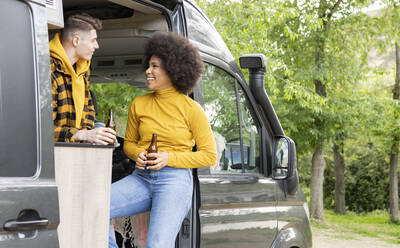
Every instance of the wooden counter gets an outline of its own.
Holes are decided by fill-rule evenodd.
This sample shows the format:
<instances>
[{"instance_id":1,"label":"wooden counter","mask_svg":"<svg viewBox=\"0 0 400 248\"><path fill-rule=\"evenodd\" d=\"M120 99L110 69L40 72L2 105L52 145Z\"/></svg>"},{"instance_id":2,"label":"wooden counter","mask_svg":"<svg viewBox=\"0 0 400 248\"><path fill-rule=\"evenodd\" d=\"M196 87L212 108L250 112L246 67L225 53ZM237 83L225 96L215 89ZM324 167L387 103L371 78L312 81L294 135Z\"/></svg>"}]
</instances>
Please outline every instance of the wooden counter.
<instances>
[{"instance_id":1,"label":"wooden counter","mask_svg":"<svg viewBox=\"0 0 400 248\"><path fill-rule=\"evenodd\" d=\"M110 187L111 183L112 153L113 149L112 146L105 146L76 144L56 143L55 150L55 164L56 182L58 187L60 211L60 223L58 230L60 248L108 248L109 215Z\"/></svg>"}]
</instances>

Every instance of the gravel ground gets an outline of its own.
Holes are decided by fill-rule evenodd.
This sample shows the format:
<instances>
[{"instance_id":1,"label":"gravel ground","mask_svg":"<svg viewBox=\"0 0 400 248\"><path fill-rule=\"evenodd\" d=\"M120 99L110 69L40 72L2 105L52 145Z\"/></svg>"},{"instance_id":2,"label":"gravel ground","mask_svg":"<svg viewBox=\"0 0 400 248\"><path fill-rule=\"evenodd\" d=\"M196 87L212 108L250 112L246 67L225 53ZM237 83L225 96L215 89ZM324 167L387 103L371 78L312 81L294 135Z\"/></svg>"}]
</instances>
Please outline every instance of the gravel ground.
<instances>
[{"instance_id":1,"label":"gravel ground","mask_svg":"<svg viewBox=\"0 0 400 248\"><path fill-rule=\"evenodd\" d=\"M371 238L358 235L353 233L347 232L339 232L332 230L328 229L324 229L312 228L313 242L313 248L400 248L400 244L392 244L376 238Z\"/></svg>"}]
</instances>

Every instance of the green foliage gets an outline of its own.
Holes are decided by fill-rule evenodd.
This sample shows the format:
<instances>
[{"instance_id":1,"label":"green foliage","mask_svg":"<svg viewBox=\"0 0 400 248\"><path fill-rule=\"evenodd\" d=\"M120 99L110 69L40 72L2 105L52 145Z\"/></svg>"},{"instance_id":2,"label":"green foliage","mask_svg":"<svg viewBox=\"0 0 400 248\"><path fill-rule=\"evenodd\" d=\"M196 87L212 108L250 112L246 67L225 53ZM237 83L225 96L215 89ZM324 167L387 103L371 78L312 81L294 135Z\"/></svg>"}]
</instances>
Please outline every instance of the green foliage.
<instances>
[{"instance_id":1,"label":"green foliage","mask_svg":"<svg viewBox=\"0 0 400 248\"><path fill-rule=\"evenodd\" d=\"M376 139L374 144L366 140L362 141L354 139L347 139L345 145L347 149L345 152L346 165L345 170L345 187L346 209L354 212L361 213L369 212L378 209L384 210L388 209L389 205L388 196L389 198L389 179L388 175L389 165L389 159L387 147ZM326 209L334 209L334 201L335 175L333 161L333 153L326 154L327 166L324 177L324 205ZM305 178L308 178L306 173Z\"/></svg>"},{"instance_id":2,"label":"green foliage","mask_svg":"<svg viewBox=\"0 0 400 248\"><path fill-rule=\"evenodd\" d=\"M359 213L372 211L378 209L388 209L389 205L388 199L389 193L388 163L388 157L386 153L382 152L382 147L376 147L373 143L367 144L353 143L351 147L346 151L347 158L345 170L345 187L346 209ZM334 206L335 172L334 173L333 158L327 155L328 166L325 172L324 191L324 206L333 210Z\"/></svg>"},{"instance_id":3,"label":"green foliage","mask_svg":"<svg viewBox=\"0 0 400 248\"><path fill-rule=\"evenodd\" d=\"M331 148L336 136L340 135L345 138L346 187L348 191L347 200L349 208L355 211L368 211L378 208L383 209L388 206L388 189L387 185L388 155L393 142L392 136L400 134L399 102L392 100L391 86L394 80L387 84L387 77L393 77L392 68L377 70L371 67L368 56L370 51L377 48L382 52L387 52L387 46L393 46L393 40L399 41L400 19L398 0L388 0L380 15L367 14L360 10L372 4L373 0L280 1L267 1L253 0L245 1L221 0L207 1L197 0L199 5L214 24L237 60L242 54L257 53L264 53L268 59L265 87L287 135L292 137L296 142L299 160L300 181L302 185L309 186L311 175L311 158L316 145L321 144L325 147L328 166L325 177L325 206L332 207L334 203L334 172ZM326 95L316 91L316 82L320 82L325 88ZM359 199L357 191L363 189L364 199Z\"/></svg>"},{"instance_id":4,"label":"green foliage","mask_svg":"<svg viewBox=\"0 0 400 248\"><path fill-rule=\"evenodd\" d=\"M383 8L373 17L376 36L380 36L380 39L375 40L375 44L379 51L383 53L387 52L387 47L393 47L394 41L398 43L400 42L400 35L399 31L400 27L400 2L397 0L386 0Z\"/></svg>"},{"instance_id":5,"label":"green foliage","mask_svg":"<svg viewBox=\"0 0 400 248\"><path fill-rule=\"evenodd\" d=\"M368 18L360 12L355 15L349 8L358 9L367 4L362 2L346 1L336 10L335 15L328 20L330 8L334 5L335 1L324 1L320 2L312 1L228 1L216 0L211 2L199 1L199 5L203 8L224 39L236 58L243 54L259 52L264 53L268 58L268 64L266 80L266 89L274 105L286 133L296 141L299 154L313 150L316 145L329 143L346 125L350 125L356 114L356 108L349 108L349 104L357 103L354 99L359 91L351 91L362 78L362 64L366 57L363 48L367 46L363 39L365 35L355 23L370 23ZM325 85L327 93L326 97L320 95L316 92L314 84L318 79Z\"/></svg>"},{"instance_id":6,"label":"green foliage","mask_svg":"<svg viewBox=\"0 0 400 248\"><path fill-rule=\"evenodd\" d=\"M227 141L233 140L238 138L238 130L237 107L235 103L235 98L234 79L227 74L213 66L205 66L205 72L202 77L204 93L204 102L208 104L205 108L206 113L208 114L210 123L213 128L213 130L224 136Z\"/></svg>"},{"instance_id":7,"label":"green foliage","mask_svg":"<svg viewBox=\"0 0 400 248\"><path fill-rule=\"evenodd\" d=\"M98 109L98 113L95 119L105 123L107 120L108 110L113 109L116 121L117 127L117 134L122 137L125 135L125 131L128 114L128 111L130 104L135 97L142 95L147 91L135 88L127 84L119 82L114 83L107 83L101 84L91 83L91 89L95 94L97 101Z\"/></svg>"}]
</instances>

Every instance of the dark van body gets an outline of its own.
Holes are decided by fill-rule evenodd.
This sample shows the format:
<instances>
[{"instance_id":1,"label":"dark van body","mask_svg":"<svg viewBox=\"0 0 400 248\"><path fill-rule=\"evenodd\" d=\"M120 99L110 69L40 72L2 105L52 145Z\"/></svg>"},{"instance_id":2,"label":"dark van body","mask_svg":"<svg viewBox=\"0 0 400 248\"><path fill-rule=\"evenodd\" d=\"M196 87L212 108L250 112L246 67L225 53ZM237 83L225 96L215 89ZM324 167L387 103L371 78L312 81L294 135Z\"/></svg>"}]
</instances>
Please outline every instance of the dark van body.
<instances>
[{"instance_id":1,"label":"dark van body","mask_svg":"<svg viewBox=\"0 0 400 248\"><path fill-rule=\"evenodd\" d=\"M115 83L128 84L137 89L145 89L145 78L141 68L144 44L155 32L176 32L185 36L199 48L206 68L200 83L191 96L202 105L211 123L218 149L218 161L216 165L193 170L195 184L192 210L184 221L176 243L176 247L311 247L311 235L307 203L298 183L296 149L293 141L285 135L264 88L265 58L260 54L246 55L240 58L241 67L250 70L249 85L230 52L212 24L193 1L170 0L166 1L135 0L65 0L61 1L27 0L2 0L0 4L0 139L0 247L26 247L33 248L58 247L57 228L59 221L57 189L54 178L54 151L48 38L62 26L62 16L78 11L84 11L103 20L104 29L98 32L99 49L93 56L91 82L100 84ZM51 15L59 16L49 21Z\"/></svg>"}]
</instances>

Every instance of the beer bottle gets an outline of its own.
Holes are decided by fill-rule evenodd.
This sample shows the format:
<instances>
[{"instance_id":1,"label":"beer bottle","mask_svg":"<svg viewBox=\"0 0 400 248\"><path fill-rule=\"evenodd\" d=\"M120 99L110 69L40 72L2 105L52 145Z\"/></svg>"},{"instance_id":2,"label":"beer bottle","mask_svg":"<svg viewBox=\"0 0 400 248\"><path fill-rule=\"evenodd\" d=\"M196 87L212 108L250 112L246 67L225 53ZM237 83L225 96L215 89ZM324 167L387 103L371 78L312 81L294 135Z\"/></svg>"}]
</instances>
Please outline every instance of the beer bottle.
<instances>
[{"instance_id":1,"label":"beer bottle","mask_svg":"<svg viewBox=\"0 0 400 248\"><path fill-rule=\"evenodd\" d=\"M114 118L113 110L111 109L109 109L106 125L106 127L113 129L115 132L116 130L116 126Z\"/></svg>"},{"instance_id":2,"label":"beer bottle","mask_svg":"<svg viewBox=\"0 0 400 248\"><path fill-rule=\"evenodd\" d=\"M147 150L147 153L156 153L158 152L157 143L157 134L153 133L152 138L152 140ZM155 158L149 158L149 160L155 160Z\"/></svg>"},{"instance_id":3,"label":"beer bottle","mask_svg":"<svg viewBox=\"0 0 400 248\"><path fill-rule=\"evenodd\" d=\"M111 109L109 109L106 125L107 128L110 128L114 130L115 132L116 130L116 124L114 118L113 110ZM111 143L115 145L115 140Z\"/></svg>"}]
</instances>

